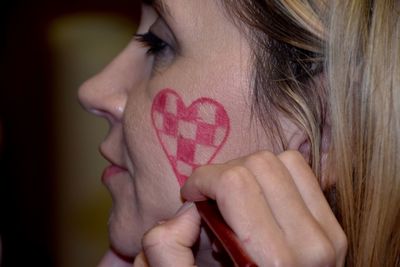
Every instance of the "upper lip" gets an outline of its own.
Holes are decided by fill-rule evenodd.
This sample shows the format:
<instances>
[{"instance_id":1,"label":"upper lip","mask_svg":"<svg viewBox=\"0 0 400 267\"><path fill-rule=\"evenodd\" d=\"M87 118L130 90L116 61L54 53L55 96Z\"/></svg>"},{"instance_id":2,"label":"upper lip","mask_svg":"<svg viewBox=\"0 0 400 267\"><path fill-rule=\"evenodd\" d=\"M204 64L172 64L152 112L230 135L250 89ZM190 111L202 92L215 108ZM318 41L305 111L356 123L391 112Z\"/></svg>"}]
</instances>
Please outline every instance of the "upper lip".
<instances>
[{"instance_id":1,"label":"upper lip","mask_svg":"<svg viewBox=\"0 0 400 267\"><path fill-rule=\"evenodd\" d=\"M99 147L99 151L102 156L109 162L113 165L117 166L123 169L127 169L124 165L122 161L118 160L118 157L114 156L112 152L107 150L107 147L104 141Z\"/></svg>"},{"instance_id":2,"label":"upper lip","mask_svg":"<svg viewBox=\"0 0 400 267\"><path fill-rule=\"evenodd\" d=\"M123 146L124 142L122 130L122 125L118 123L110 123L109 131L106 137L100 145L99 150L100 154L109 162L114 165L123 169L128 169L125 160Z\"/></svg>"}]
</instances>

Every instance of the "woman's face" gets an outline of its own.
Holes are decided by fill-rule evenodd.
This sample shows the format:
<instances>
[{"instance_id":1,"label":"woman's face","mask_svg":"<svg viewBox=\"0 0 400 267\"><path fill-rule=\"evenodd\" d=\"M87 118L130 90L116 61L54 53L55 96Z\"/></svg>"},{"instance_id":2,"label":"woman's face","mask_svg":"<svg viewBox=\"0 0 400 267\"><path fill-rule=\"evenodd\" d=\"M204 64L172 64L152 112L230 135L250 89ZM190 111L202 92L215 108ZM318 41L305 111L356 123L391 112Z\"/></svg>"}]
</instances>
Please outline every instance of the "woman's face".
<instances>
[{"instance_id":1,"label":"woman's face","mask_svg":"<svg viewBox=\"0 0 400 267\"><path fill-rule=\"evenodd\" d=\"M138 33L144 35L134 40L99 74L83 84L79 92L80 100L89 111L107 119L110 124L110 130L100 149L105 158L114 166L106 170L102 180L112 195L113 206L109 223L110 244L120 255L133 256L141 249L141 238L144 232L159 221L171 217L182 204L180 185L195 167L210 162L223 162L271 146L257 123L251 123L250 59L249 44L244 35L232 22L217 1L211 0L192 1L182 0L164 0L157 11L152 7L144 5Z\"/></svg>"}]
</instances>

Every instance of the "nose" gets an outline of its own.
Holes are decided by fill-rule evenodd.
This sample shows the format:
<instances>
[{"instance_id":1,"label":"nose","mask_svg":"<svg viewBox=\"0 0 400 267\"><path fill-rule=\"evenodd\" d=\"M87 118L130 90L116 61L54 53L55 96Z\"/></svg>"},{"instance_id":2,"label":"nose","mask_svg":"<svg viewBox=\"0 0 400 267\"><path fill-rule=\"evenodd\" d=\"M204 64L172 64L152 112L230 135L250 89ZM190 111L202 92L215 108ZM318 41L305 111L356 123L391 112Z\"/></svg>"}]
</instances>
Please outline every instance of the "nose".
<instances>
[{"instance_id":1,"label":"nose","mask_svg":"<svg viewBox=\"0 0 400 267\"><path fill-rule=\"evenodd\" d=\"M129 91L137 87L143 86L143 82L151 75L151 63L147 60L146 49L141 45L136 42L131 42L105 69L95 76L82 84L78 92L78 97L81 104L86 110L96 115L104 117L112 123L121 121L128 98ZM142 18L139 27L138 32L142 32L149 28L158 16L157 13L147 6L143 6L143 12L146 12L147 16Z\"/></svg>"},{"instance_id":2,"label":"nose","mask_svg":"<svg viewBox=\"0 0 400 267\"><path fill-rule=\"evenodd\" d=\"M119 70L121 70L121 64L117 58L106 67L106 68L96 75L82 84L79 89L78 93L78 97L81 104L87 111L96 115L104 117L111 123L114 123L121 120L123 115L127 98L129 83Z\"/></svg>"}]
</instances>

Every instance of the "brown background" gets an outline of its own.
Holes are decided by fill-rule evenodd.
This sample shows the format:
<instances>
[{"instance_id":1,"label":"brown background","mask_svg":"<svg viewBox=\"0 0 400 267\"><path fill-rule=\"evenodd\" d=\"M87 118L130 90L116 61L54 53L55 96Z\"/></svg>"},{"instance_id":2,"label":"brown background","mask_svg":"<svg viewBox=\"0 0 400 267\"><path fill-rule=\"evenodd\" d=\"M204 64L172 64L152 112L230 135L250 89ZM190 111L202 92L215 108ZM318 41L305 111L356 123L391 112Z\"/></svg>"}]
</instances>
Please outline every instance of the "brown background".
<instances>
[{"instance_id":1,"label":"brown background","mask_svg":"<svg viewBox=\"0 0 400 267\"><path fill-rule=\"evenodd\" d=\"M124 47L133 35L140 8L137 0L105 1L94 0L72 1L50 1L46 0L26 1L16 0L2 5L1 28L2 35L0 63L1 80L0 97L0 233L2 244L1 267L22 266L94 266L107 247L106 232L107 210L110 205L110 200L99 179L102 170L106 164L97 153L98 144L106 134L107 124L83 112L77 103L76 92L79 84L99 70Z\"/></svg>"}]
</instances>

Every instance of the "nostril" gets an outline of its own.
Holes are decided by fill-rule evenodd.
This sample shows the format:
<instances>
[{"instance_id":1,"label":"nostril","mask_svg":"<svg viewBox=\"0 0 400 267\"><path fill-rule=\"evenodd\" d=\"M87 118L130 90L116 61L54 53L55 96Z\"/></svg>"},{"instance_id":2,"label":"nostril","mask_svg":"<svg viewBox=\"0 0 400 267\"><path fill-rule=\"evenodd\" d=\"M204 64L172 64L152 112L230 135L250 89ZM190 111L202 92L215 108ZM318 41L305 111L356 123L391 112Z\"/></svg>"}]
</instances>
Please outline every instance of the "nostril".
<instances>
[{"instance_id":1,"label":"nostril","mask_svg":"<svg viewBox=\"0 0 400 267\"><path fill-rule=\"evenodd\" d=\"M118 124L118 119L110 113L105 110L97 109L93 108L87 109L85 108L86 111L90 113L90 114L102 119L105 119L107 122L109 127L111 127L114 125Z\"/></svg>"},{"instance_id":2,"label":"nostril","mask_svg":"<svg viewBox=\"0 0 400 267\"><path fill-rule=\"evenodd\" d=\"M125 100L122 99L120 95L116 93L111 95L98 93L94 90L92 91L88 91L81 88L78 93L78 98L79 102L84 109L88 112L96 116L102 117L106 119L113 124L122 119L123 111L124 113Z\"/></svg>"},{"instance_id":3,"label":"nostril","mask_svg":"<svg viewBox=\"0 0 400 267\"><path fill-rule=\"evenodd\" d=\"M86 110L94 115L102 117L106 116L107 113L104 111L99 110L94 108L91 108Z\"/></svg>"},{"instance_id":4,"label":"nostril","mask_svg":"<svg viewBox=\"0 0 400 267\"><path fill-rule=\"evenodd\" d=\"M94 115L100 117L105 118L111 126L117 122L117 120L113 115L108 112L104 110L96 109L88 109L88 113L89 112Z\"/></svg>"}]
</instances>

